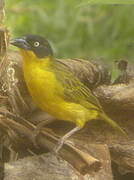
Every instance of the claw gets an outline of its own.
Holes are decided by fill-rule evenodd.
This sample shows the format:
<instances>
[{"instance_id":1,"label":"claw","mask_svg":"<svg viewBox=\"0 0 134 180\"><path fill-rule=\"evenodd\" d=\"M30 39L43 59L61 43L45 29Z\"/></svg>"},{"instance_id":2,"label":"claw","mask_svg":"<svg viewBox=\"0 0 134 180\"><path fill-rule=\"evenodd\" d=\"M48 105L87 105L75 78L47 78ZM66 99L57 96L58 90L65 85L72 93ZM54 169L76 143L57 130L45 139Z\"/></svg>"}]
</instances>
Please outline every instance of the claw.
<instances>
[{"instance_id":1,"label":"claw","mask_svg":"<svg viewBox=\"0 0 134 180\"><path fill-rule=\"evenodd\" d=\"M33 132L33 136L32 134L31 140L33 144L36 148L38 148L37 137L43 128L45 126L50 123L54 121L53 119L47 119L41 122L37 125L35 130Z\"/></svg>"},{"instance_id":2,"label":"claw","mask_svg":"<svg viewBox=\"0 0 134 180\"><path fill-rule=\"evenodd\" d=\"M65 142L67 142L67 139L71 136L76 132L80 130L82 128L80 127L76 127L74 128L66 134L60 139L59 139L58 143L54 149L55 150L53 150L55 154L58 154L59 151L62 147Z\"/></svg>"}]
</instances>

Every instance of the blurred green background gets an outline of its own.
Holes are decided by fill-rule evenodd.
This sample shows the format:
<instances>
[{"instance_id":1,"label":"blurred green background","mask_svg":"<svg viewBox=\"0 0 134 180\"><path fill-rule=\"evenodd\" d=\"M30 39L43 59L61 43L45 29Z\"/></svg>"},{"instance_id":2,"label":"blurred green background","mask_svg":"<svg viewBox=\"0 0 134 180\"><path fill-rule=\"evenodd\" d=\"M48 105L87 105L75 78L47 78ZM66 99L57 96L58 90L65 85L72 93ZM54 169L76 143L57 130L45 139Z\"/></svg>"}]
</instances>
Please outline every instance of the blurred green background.
<instances>
[{"instance_id":1,"label":"blurred green background","mask_svg":"<svg viewBox=\"0 0 134 180\"><path fill-rule=\"evenodd\" d=\"M6 23L9 29L12 33L14 37L20 36L31 33L38 34L45 36L52 44L55 51L57 57L75 57L95 59L96 58L101 58L109 62L119 59L125 58L126 59L133 60L134 44L134 5L94 5L88 4L88 0L84 0L84 5L81 0L16 0L6 0Z\"/></svg>"}]
</instances>

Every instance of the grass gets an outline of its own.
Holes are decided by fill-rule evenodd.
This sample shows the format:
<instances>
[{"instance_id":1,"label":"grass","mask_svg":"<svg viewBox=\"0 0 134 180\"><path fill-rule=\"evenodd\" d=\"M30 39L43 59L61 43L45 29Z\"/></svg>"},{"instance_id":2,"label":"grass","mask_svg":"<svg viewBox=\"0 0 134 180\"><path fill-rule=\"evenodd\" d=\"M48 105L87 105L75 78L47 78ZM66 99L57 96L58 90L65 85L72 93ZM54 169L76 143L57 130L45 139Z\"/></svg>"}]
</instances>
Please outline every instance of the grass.
<instances>
[{"instance_id":1,"label":"grass","mask_svg":"<svg viewBox=\"0 0 134 180\"><path fill-rule=\"evenodd\" d=\"M6 0L6 15L7 13L6 23L12 33L15 37L30 33L37 34L41 34L49 39L55 51L57 57L70 57L93 58L101 58L108 62L112 62L116 59L120 59L124 58L126 59L133 60L134 40L133 34L134 32L134 5L92 5L85 1L84 6L80 4L84 1L78 0L70 0L66 1L60 0L56 0L52 1L48 0L37 0L39 1L31 0Z\"/></svg>"}]
</instances>

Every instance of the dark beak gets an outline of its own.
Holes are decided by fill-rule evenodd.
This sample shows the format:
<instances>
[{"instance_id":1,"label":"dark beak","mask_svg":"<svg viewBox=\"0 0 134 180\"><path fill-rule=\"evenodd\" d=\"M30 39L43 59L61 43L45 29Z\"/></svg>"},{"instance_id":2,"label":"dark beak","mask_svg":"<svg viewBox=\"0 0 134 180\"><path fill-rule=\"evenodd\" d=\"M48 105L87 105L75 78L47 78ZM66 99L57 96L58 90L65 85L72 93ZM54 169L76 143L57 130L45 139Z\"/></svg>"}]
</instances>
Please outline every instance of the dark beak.
<instances>
[{"instance_id":1,"label":"dark beak","mask_svg":"<svg viewBox=\"0 0 134 180\"><path fill-rule=\"evenodd\" d=\"M19 48L25 49L26 50L30 50L31 49L30 46L25 39L21 38L16 38L18 39L11 40L10 43L11 44Z\"/></svg>"}]
</instances>

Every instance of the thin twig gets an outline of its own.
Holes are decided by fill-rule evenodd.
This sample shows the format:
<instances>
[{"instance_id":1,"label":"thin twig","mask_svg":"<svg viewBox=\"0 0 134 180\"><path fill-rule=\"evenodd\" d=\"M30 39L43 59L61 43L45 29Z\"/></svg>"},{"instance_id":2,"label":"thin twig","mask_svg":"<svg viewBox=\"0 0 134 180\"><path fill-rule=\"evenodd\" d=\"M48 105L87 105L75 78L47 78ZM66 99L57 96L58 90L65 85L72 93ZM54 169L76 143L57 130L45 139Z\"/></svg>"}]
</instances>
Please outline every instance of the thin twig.
<instances>
[{"instance_id":1,"label":"thin twig","mask_svg":"<svg viewBox=\"0 0 134 180\"><path fill-rule=\"evenodd\" d=\"M67 143L65 143L59 154L62 158L66 160L82 174L85 174L89 172L89 170L94 172L99 170L101 165L101 163L96 159L90 155L82 151ZM25 137L28 142L28 139L31 143L33 135L33 130L36 129L36 125L35 127L32 123L28 122L23 118L16 116L8 111L4 109L1 108L0 110L0 114L8 118L3 120L1 118L0 122L0 126L4 128L4 129L8 129L9 127L16 132L17 136L18 134L20 138ZM41 148L45 148L46 150L46 146L51 152L53 150L58 141L58 138L55 137L51 134L46 131L45 132L45 127L38 136L37 139L38 144Z\"/></svg>"}]
</instances>

